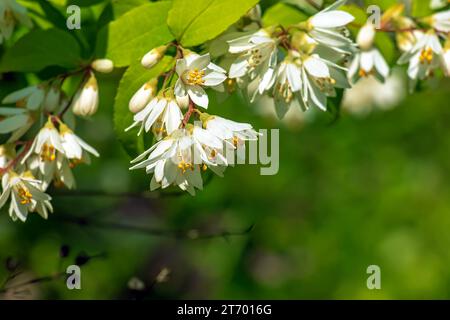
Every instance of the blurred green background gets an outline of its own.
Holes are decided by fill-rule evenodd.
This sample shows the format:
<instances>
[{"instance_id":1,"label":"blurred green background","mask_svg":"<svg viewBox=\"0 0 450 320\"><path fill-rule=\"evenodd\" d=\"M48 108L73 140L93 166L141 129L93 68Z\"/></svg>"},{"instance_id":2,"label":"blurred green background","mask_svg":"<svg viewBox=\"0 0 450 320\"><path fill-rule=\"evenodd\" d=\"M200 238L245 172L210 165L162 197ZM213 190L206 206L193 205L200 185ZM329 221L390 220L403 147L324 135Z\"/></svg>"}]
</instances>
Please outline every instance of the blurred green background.
<instances>
[{"instance_id":1,"label":"blurred green background","mask_svg":"<svg viewBox=\"0 0 450 320\"><path fill-rule=\"evenodd\" d=\"M314 120L296 127L257 114L258 107L251 107L237 97L222 103L213 102L210 111L240 121L249 121L257 128L280 128L280 169L276 176L260 176L258 166L245 165L227 169L224 179L215 176L197 196L153 193L141 198L138 193L148 188L150 179L143 171L128 171L129 158L115 139L112 130L111 109L114 89L120 76L120 70L116 75L100 77L101 104L99 113L90 121L79 121L78 133L100 151L102 158L94 160L91 166L79 166L75 170L79 191L53 190L55 213L46 221L33 214L26 223L12 222L4 209L0 217L0 258L15 257L20 263L21 277L41 277L65 270L81 252L91 255L105 254L82 265L82 290L67 290L64 279L27 287L32 298L89 299L133 298L127 284L132 277L140 278L149 289L141 296L148 298L274 298L285 299L308 298L369 299L392 298L450 298L450 181L450 92L449 81L442 81L439 87L410 95L395 108L386 112L375 111L363 118L345 113L335 122L329 114L318 114ZM192 230L189 235L239 231L255 225L246 235L203 239L177 238L170 235L156 236L133 230L120 230L110 223L167 230ZM381 268L381 290L368 290L366 268L373 263ZM154 284L155 278L164 267L171 271L166 281ZM70 247L69 257L61 259L58 254L62 244ZM0 279L6 277L6 268L0 265ZM74 217L85 217L82 224L73 222Z\"/></svg>"}]
</instances>

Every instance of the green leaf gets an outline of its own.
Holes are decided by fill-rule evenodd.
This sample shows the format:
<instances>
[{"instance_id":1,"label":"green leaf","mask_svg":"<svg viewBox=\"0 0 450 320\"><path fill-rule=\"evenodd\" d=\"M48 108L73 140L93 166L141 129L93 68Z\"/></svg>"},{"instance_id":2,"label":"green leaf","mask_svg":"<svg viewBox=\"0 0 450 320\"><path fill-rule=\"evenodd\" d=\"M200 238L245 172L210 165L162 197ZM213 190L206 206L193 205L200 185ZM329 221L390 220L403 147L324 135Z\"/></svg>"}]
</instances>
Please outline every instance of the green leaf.
<instances>
[{"instance_id":1,"label":"green leaf","mask_svg":"<svg viewBox=\"0 0 450 320\"><path fill-rule=\"evenodd\" d=\"M144 142L143 137L145 133L137 137L137 130L133 129L127 132L123 131L133 123L133 113L129 109L129 102L133 95L149 80L168 70L173 63L173 58L169 57L164 57L156 66L149 70L142 67L140 63L134 63L129 67L121 79L115 100L114 109L114 129L119 140L129 155L133 157L144 151Z\"/></svg>"},{"instance_id":2,"label":"green leaf","mask_svg":"<svg viewBox=\"0 0 450 320\"><path fill-rule=\"evenodd\" d=\"M412 11L412 15L415 17L422 17L430 15L434 12L433 11L430 6L430 2L428 1L420 0L416 0L414 1L413 2Z\"/></svg>"},{"instance_id":3,"label":"green leaf","mask_svg":"<svg viewBox=\"0 0 450 320\"><path fill-rule=\"evenodd\" d=\"M38 2L41 8L45 14L48 20L56 27L63 29L67 28L66 25L66 20L65 16L47 0L38 0Z\"/></svg>"},{"instance_id":4,"label":"green leaf","mask_svg":"<svg viewBox=\"0 0 450 320\"><path fill-rule=\"evenodd\" d=\"M105 1L106 0L68 0L67 2L67 6L72 5L76 5L82 7L90 6L98 4ZM120 0L123 1L125 0Z\"/></svg>"},{"instance_id":5,"label":"green leaf","mask_svg":"<svg viewBox=\"0 0 450 320\"><path fill-rule=\"evenodd\" d=\"M393 64L395 62L396 58L396 50L395 45L388 33L378 32L377 31L375 38L375 44L380 51L381 53L389 64Z\"/></svg>"},{"instance_id":6,"label":"green leaf","mask_svg":"<svg viewBox=\"0 0 450 320\"><path fill-rule=\"evenodd\" d=\"M174 39L166 24L167 14L172 3L165 1L161 2L151 3L140 6L128 12L116 20L110 23L101 33L97 50L97 55L101 56L100 50L106 52L106 57L114 61L115 65L119 67L127 66L135 62L153 48L168 43Z\"/></svg>"},{"instance_id":7,"label":"green leaf","mask_svg":"<svg viewBox=\"0 0 450 320\"><path fill-rule=\"evenodd\" d=\"M77 42L71 35L64 31L57 29L48 29L46 30L33 30L18 40L10 49L6 51L0 62L0 72L7 72L15 71L22 72L37 72L49 66L58 66L67 68L71 68L75 67L81 63L80 52L80 48Z\"/></svg>"},{"instance_id":8,"label":"green leaf","mask_svg":"<svg viewBox=\"0 0 450 320\"><path fill-rule=\"evenodd\" d=\"M185 46L192 46L199 45L214 38L223 32L231 25L237 21L244 15L254 6L258 3L258 0L193 0L189 1L183 0L174 0L172 8L169 13L167 22L172 32L180 43Z\"/></svg>"},{"instance_id":9,"label":"green leaf","mask_svg":"<svg viewBox=\"0 0 450 320\"><path fill-rule=\"evenodd\" d=\"M268 26L281 25L285 27L308 19L308 16L304 13L288 5L282 3L278 3L268 9L265 13L263 17L263 22L264 26Z\"/></svg>"}]
</instances>

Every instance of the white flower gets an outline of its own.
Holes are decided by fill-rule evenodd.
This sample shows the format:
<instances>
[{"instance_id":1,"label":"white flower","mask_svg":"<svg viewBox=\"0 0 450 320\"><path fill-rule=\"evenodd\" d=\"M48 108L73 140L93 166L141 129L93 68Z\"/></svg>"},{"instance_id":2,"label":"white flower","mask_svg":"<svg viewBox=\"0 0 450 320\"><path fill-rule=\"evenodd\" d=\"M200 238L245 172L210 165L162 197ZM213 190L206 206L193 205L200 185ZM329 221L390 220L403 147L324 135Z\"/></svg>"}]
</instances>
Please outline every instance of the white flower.
<instances>
[{"instance_id":1,"label":"white flower","mask_svg":"<svg viewBox=\"0 0 450 320\"><path fill-rule=\"evenodd\" d=\"M425 34L421 34L418 39L418 40L412 48L401 56L398 62L399 64L403 64L409 62L408 73L409 78L414 81L418 79L422 80L430 76L433 70L437 69L442 64L443 49L436 34L431 30Z\"/></svg>"},{"instance_id":2,"label":"white flower","mask_svg":"<svg viewBox=\"0 0 450 320\"><path fill-rule=\"evenodd\" d=\"M129 110L134 113L136 113L142 110L150 101L155 95L157 87L157 79L152 79L144 84L138 91L134 94L129 103Z\"/></svg>"},{"instance_id":3,"label":"white flower","mask_svg":"<svg viewBox=\"0 0 450 320\"><path fill-rule=\"evenodd\" d=\"M43 85L37 85L33 86L30 86L14 92L8 95L3 99L2 104L15 104L20 107L25 107L30 110L37 110L43 103L46 95L46 91Z\"/></svg>"},{"instance_id":4,"label":"white flower","mask_svg":"<svg viewBox=\"0 0 450 320\"><path fill-rule=\"evenodd\" d=\"M141 63L145 68L150 69L160 61L164 55L167 49L167 45L163 45L153 49L150 51L142 58Z\"/></svg>"},{"instance_id":5,"label":"white flower","mask_svg":"<svg viewBox=\"0 0 450 320\"><path fill-rule=\"evenodd\" d=\"M302 77L302 86L301 95L303 102L301 105L307 109L313 106L326 111L327 97L333 97L336 95L335 88L350 88L350 85L347 79L346 74L347 69L326 60L322 59L314 53L312 56L302 57L301 67Z\"/></svg>"},{"instance_id":6,"label":"white flower","mask_svg":"<svg viewBox=\"0 0 450 320\"><path fill-rule=\"evenodd\" d=\"M153 176L150 187L154 190L160 187L164 189L172 185L176 185L183 190L188 191L191 195L195 195L195 189L202 189L203 185L201 175L201 171L206 169L208 165L212 168L221 164L226 164L225 160L222 155L219 162L219 157L222 153L223 142L212 135L207 131L199 127L188 124L186 128L180 129L175 131L164 139L158 142L131 162L137 164L131 167L130 170L142 168L146 168L148 174L153 173Z\"/></svg>"},{"instance_id":7,"label":"white flower","mask_svg":"<svg viewBox=\"0 0 450 320\"><path fill-rule=\"evenodd\" d=\"M99 157L99 155L97 151L74 133L68 126L63 123L60 123L59 128L60 136L61 140L61 144L64 151L63 153L65 157L72 161L72 163L77 162L81 162L90 163L90 159L89 154Z\"/></svg>"},{"instance_id":8,"label":"white flower","mask_svg":"<svg viewBox=\"0 0 450 320\"><path fill-rule=\"evenodd\" d=\"M48 213L53 211L50 201L51 197L40 189L40 181L35 179L30 172L27 172L20 174L10 171L2 176L2 183L3 191L0 197L0 208L4 206L7 200L10 199L9 213L12 219L15 220L19 219L24 222L25 222L29 213L36 212L41 215L45 220L48 216Z\"/></svg>"},{"instance_id":9,"label":"white flower","mask_svg":"<svg viewBox=\"0 0 450 320\"><path fill-rule=\"evenodd\" d=\"M208 108L209 99L203 87L215 87L221 84L226 78L226 71L211 62L209 54L201 55L191 53L186 55L183 59L178 59L176 65L176 71L179 77L175 85L175 95L180 98L186 97L187 94L195 104L204 108Z\"/></svg>"},{"instance_id":10,"label":"white flower","mask_svg":"<svg viewBox=\"0 0 450 320\"><path fill-rule=\"evenodd\" d=\"M260 83L258 93L261 94L265 91L271 89L271 96L273 96L276 108L276 112L279 118L282 118L288 110L291 104L297 102L303 107L303 101L300 95L300 91L302 88L302 76L300 66L295 60L298 59L299 55L296 51L290 51L285 59L280 63L270 79L266 78Z\"/></svg>"},{"instance_id":11,"label":"white flower","mask_svg":"<svg viewBox=\"0 0 450 320\"><path fill-rule=\"evenodd\" d=\"M89 77L82 87L77 92L72 103L72 110L74 114L81 116L90 116L96 113L98 106L99 100L97 80L92 72Z\"/></svg>"},{"instance_id":12,"label":"white flower","mask_svg":"<svg viewBox=\"0 0 450 320\"><path fill-rule=\"evenodd\" d=\"M450 32L450 10L445 11L439 12L431 16L431 26L432 26L437 30L443 32Z\"/></svg>"},{"instance_id":13,"label":"white flower","mask_svg":"<svg viewBox=\"0 0 450 320\"><path fill-rule=\"evenodd\" d=\"M31 114L25 109L19 108L0 107L0 134L12 133L7 142L14 142L20 138L24 134L25 134L35 121Z\"/></svg>"},{"instance_id":14,"label":"white flower","mask_svg":"<svg viewBox=\"0 0 450 320\"><path fill-rule=\"evenodd\" d=\"M138 134L140 134L144 129L147 133L152 128L157 137L161 138L163 134L170 134L180 127L183 115L175 99L168 97L154 97L143 110L134 115L134 123L124 131L127 131L141 124L141 127Z\"/></svg>"},{"instance_id":15,"label":"white flower","mask_svg":"<svg viewBox=\"0 0 450 320\"><path fill-rule=\"evenodd\" d=\"M57 157L57 152L64 154L64 149L61 142L61 138L58 131L54 125L50 117L47 122L37 135L34 140L29 150L22 160L22 164L28 161L28 164L32 170L38 171L42 177L44 189L46 189L48 185L54 177L55 170L57 169L56 163Z\"/></svg>"},{"instance_id":16,"label":"white flower","mask_svg":"<svg viewBox=\"0 0 450 320\"><path fill-rule=\"evenodd\" d=\"M384 82L389 74L389 67L384 58L377 48L372 48L371 50L358 52L354 57L350 65L348 75L349 79L354 83L362 77L366 77L370 75L374 75L379 81Z\"/></svg>"},{"instance_id":17,"label":"white flower","mask_svg":"<svg viewBox=\"0 0 450 320\"><path fill-rule=\"evenodd\" d=\"M108 73L112 72L114 68L114 62L108 59L95 59L91 64L91 66L95 71L103 73Z\"/></svg>"},{"instance_id":18,"label":"white flower","mask_svg":"<svg viewBox=\"0 0 450 320\"><path fill-rule=\"evenodd\" d=\"M203 127L210 133L214 136L221 140L225 142L226 146L235 149L245 148L245 141L253 141L258 139L258 134L249 123L241 123L230 120L214 115L209 115L204 113L200 116L203 123Z\"/></svg>"},{"instance_id":19,"label":"white flower","mask_svg":"<svg viewBox=\"0 0 450 320\"><path fill-rule=\"evenodd\" d=\"M254 33L229 41L228 41L230 53L238 55L236 59L232 64L230 68L229 75L230 78L241 78L247 75L252 80L256 78L263 79L265 76L270 77L276 67L277 61L277 43L266 30L262 29Z\"/></svg>"},{"instance_id":20,"label":"white flower","mask_svg":"<svg viewBox=\"0 0 450 320\"><path fill-rule=\"evenodd\" d=\"M300 23L299 25L304 27L310 36L319 43L336 51L342 53L351 53L354 49L354 45L351 39L350 39L343 34L343 28L348 24L354 20L353 16L345 11L335 10L346 2L345 0L340 0L311 17L304 23Z\"/></svg>"},{"instance_id":21,"label":"white flower","mask_svg":"<svg viewBox=\"0 0 450 320\"><path fill-rule=\"evenodd\" d=\"M32 23L31 19L27 15L27 10L16 2L15 0L2 0L0 3L0 45L5 41L3 40L8 40L11 36L17 21L28 27L32 27Z\"/></svg>"}]
</instances>

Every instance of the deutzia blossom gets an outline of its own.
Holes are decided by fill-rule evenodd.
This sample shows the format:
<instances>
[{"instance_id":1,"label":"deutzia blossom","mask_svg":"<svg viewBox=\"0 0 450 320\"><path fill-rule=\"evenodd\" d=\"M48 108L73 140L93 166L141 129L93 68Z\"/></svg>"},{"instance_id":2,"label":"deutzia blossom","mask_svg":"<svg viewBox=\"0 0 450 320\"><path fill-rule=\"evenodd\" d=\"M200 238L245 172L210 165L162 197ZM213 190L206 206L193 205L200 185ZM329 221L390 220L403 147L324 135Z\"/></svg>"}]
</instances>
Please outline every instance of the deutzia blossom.
<instances>
[{"instance_id":1,"label":"deutzia blossom","mask_svg":"<svg viewBox=\"0 0 450 320\"><path fill-rule=\"evenodd\" d=\"M134 123L125 130L127 131L139 125L142 125L138 133L139 135L144 129L147 133L151 129L160 139L163 134L170 134L180 127L183 117L183 115L175 99L168 97L163 97L159 96L152 99L145 108L133 116Z\"/></svg>"},{"instance_id":2,"label":"deutzia blossom","mask_svg":"<svg viewBox=\"0 0 450 320\"><path fill-rule=\"evenodd\" d=\"M227 78L225 70L211 62L209 54L201 55L191 53L186 55L183 59L178 59L176 65L176 71L179 77L176 83L174 92L177 97L182 98L188 95L195 104L207 109L209 101L208 96L202 87L214 87L219 85Z\"/></svg>"},{"instance_id":3,"label":"deutzia blossom","mask_svg":"<svg viewBox=\"0 0 450 320\"><path fill-rule=\"evenodd\" d=\"M98 106L99 100L97 80L92 72L88 79L78 91L75 96L71 106L74 114L87 117L92 115L96 113Z\"/></svg>"},{"instance_id":4,"label":"deutzia blossom","mask_svg":"<svg viewBox=\"0 0 450 320\"><path fill-rule=\"evenodd\" d=\"M29 150L22 160L22 163L28 162L31 169L38 171L41 176L44 183L44 190L46 188L53 178L57 168L56 164L57 156L57 152L64 154L64 149L61 142L61 138L50 117L47 122L37 135L34 140Z\"/></svg>"},{"instance_id":5,"label":"deutzia blossom","mask_svg":"<svg viewBox=\"0 0 450 320\"><path fill-rule=\"evenodd\" d=\"M99 155L97 151L74 133L66 124L60 123L59 127L61 142L64 152L64 156L70 160L71 160L73 165L74 165L80 162L90 163L90 158L89 153L99 158Z\"/></svg>"},{"instance_id":6,"label":"deutzia blossom","mask_svg":"<svg viewBox=\"0 0 450 320\"><path fill-rule=\"evenodd\" d=\"M146 168L148 174L153 173L153 177L150 185L151 191L160 188L164 189L172 185L176 185L181 189L187 191L192 195L195 195L195 189L203 189L203 184L201 174L201 170L206 170L208 166L214 167L220 164L226 165L226 161L222 155L222 151L223 145L222 141L200 127L189 124L185 128L174 131L173 133L157 143L130 163L138 163L131 167L130 170L142 168Z\"/></svg>"},{"instance_id":7,"label":"deutzia blossom","mask_svg":"<svg viewBox=\"0 0 450 320\"><path fill-rule=\"evenodd\" d=\"M335 88L351 88L345 73L347 69L340 66L329 61L321 59L318 55L314 54L304 58L303 56L301 61L302 85L301 96L303 100L303 104L306 109L313 106L326 111L327 97L333 97L336 95Z\"/></svg>"},{"instance_id":8,"label":"deutzia blossom","mask_svg":"<svg viewBox=\"0 0 450 320\"><path fill-rule=\"evenodd\" d=\"M317 42L338 52L348 54L354 51L354 45L351 39L346 36L343 28L348 24L354 20L353 16L345 11L337 10L336 9L344 4L347 0L340 0L311 17L305 22L299 24L300 28L304 29Z\"/></svg>"},{"instance_id":9,"label":"deutzia blossom","mask_svg":"<svg viewBox=\"0 0 450 320\"><path fill-rule=\"evenodd\" d=\"M271 77L277 63L277 41L271 37L267 30L262 29L254 33L229 41L229 52L237 55L237 57L230 67L229 76L232 79L248 76L250 80L257 79L262 79L265 77Z\"/></svg>"},{"instance_id":10,"label":"deutzia blossom","mask_svg":"<svg viewBox=\"0 0 450 320\"><path fill-rule=\"evenodd\" d=\"M442 60L443 58L443 62L442 62L445 74L448 77L450 77L450 36L448 36L443 51L444 49Z\"/></svg>"},{"instance_id":11,"label":"deutzia blossom","mask_svg":"<svg viewBox=\"0 0 450 320\"><path fill-rule=\"evenodd\" d=\"M9 214L14 221L18 219L25 222L29 213L36 212L45 219L48 217L48 213L54 211L50 202L51 197L40 189L40 181L36 180L29 171L21 174L11 171L10 171L2 176L2 185L3 191L0 197L0 208L4 206L8 199L10 200Z\"/></svg>"},{"instance_id":12,"label":"deutzia blossom","mask_svg":"<svg viewBox=\"0 0 450 320\"><path fill-rule=\"evenodd\" d=\"M276 112L279 118L282 118L288 110L291 104L297 102L304 110L303 101L300 95L300 91L302 87L302 79L301 70L299 64L295 61L299 56L298 52L294 51L290 51L288 55L277 67L276 71L270 79L264 79L259 86L259 93L261 94L266 90L272 89L269 94L274 98Z\"/></svg>"},{"instance_id":13,"label":"deutzia blossom","mask_svg":"<svg viewBox=\"0 0 450 320\"><path fill-rule=\"evenodd\" d=\"M31 19L27 15L27 10L16 2L15 0L2 0L0 3L0 45L5 41L3 40L8 40L11 36L17 21L28 27L32 27L32 23Z\"/></svg>"},{"instance_id":14,"label":"deutzia blossom","mask_svg":"<svg viewBox=\"0 0 450 320\"><path fill-rule=\"evenodd\" d=\"M245 141L254 141L258 139L258 134L253 128L251 124L245 123L241 123L226 119L215 115L211 115L204 113L200 116L205 129L214 136L223 141L224 141L227 147L231 147L233 149L240 149L245 147Z\"/></svg>"},{"instance_id":15,"label":"deutzia blossom","mask_svg":"<svg viewBox=\"0 0 450 320\"><path fill-rule=\"evenodd\" d=\"M373 46L375 35L375 28L372 23L368 23L362 27L357 36L357 43L359 46L361 51L355 54L351 64L350 64L348 76L352 81L354 83L362 77L373 75L379 80L383 82L389 74L389 67L384 58L381 54L378 49Z\"/></svg>"},{"instance_id":16,"label":"deutzia blossom","mask_svg":"<svg viewBox=\"0 0 450 320\"><path fill-rule=\"evenodd\" d=\"M436 13L430 17L431 23L430 23L435 29L440 31L443 32L450 32L450 9L446 11Z\"/></svg>"},{"instance_id":17,"label":"deutzia blossom","mask_svg":"<svg viewBox=\"0 0 450 320\"><path fill-rule=\"evenodd\" d=\"M415 81L419 79L422 80L432 75L432 72L440 66L442 62L443 49L436 34L432 30L427 33L420 36L416 44L408 51L401 56L398 62L400 64L409 63L408 70L408 75L411 80Z\"/></svg>"},{"instance_id":18,"label":"deutzia blossom","mask_svg":"<svg viewBox=\"0 0 450 320\"><path fill-rule=\"evenodd\" d=\"M43 103L46 96L46 91L43 85L37 85L33 86L30 86L17 91L13 92L5 97L2 102L4 104L15 104L20 107L25 107L30 110L37 110Z\"/></svg>"}]
</instances>

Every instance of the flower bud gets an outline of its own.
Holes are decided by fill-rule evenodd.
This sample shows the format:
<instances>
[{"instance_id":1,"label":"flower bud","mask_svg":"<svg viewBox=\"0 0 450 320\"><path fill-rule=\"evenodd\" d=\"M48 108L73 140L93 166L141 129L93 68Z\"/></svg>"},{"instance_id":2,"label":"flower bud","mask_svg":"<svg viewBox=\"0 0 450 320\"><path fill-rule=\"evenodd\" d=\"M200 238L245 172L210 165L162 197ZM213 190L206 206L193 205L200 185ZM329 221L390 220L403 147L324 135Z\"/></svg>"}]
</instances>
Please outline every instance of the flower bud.
<instances>
[{"instance_id":1,"label":"flower bud","mask_svg":"<svg viewBox=\"0 0 450 320\"><path fill-rule=\"evenodd\" d=\"M155 78L147 82L134 94L129 103L129 110L134 113L136 113L142 110L150 101L155 95L157 88L157 79Z\"/></svg>"},{"instance_id":2,"label":"flower bud","mask_svg":"<svg viewBox=\"0 0 450 320\"><path fill-rule=\"evenodd\" d=\"M59 88L56 86L50 86L47 92L43 103L44 109L46 111L51 112L55 111L56 108L59 107L60 97L61 97Z\"/></svg>"},{"instance_id":3,"label":"flower bud","mask_svg":"<svg viewBox=\"0 0 450 320\"><path fill-rule=\"evenodd\" d=\"M176 100L178 105L181 109L185 109L188 108L189 104L189 95L186 94L186 95L182 97L178 96L175 97Z\"/></svg>"},{"instance_id":4,"label":"flower bud","mask_svg":"<svg viewBox=\"0 0 450 320\"><path fill-rule=\"evenodd\" d=\"M108 59L97 59L92 62L91 66L95 71L103 73L108 73L112 72L114 68L114 62Z\"/></svg>"},{"instance_id":5,"label":"flower bud","mask_svg":"<svg viewBox=\"0 0 450 320\"><path fill-rule=\"evenodd\" d=\"M99 99L98 94L98 88L97 81L93 73L91 73L89 78L84 85L77 93L72 104L72 109L74 114L81 116L92 116L97 111Z\"/></svg>"},{"instance_id":6,"label":"flower bud","mask_svg":"<svg viewBox=\"0 0 450 320\"><path fill-rule=\"evenodd\" d=\"M357 36L356 40L361 50L368 50L372 48L374 41L376 32L373 24L371 23L366 23L360 30Z\"/></svg>"},{"instance_id":7,"label":"flower bud","mask_svg":"<svg viewBox=\"0 0 450 320\"><path fill-rule=\"evenodd\" d=\"M141 63L145 68L150 69L160 61L164 55L167 49L167 45L163 45L155 48L150 51L142 58Z\"/></svg>"}]
</instances>

